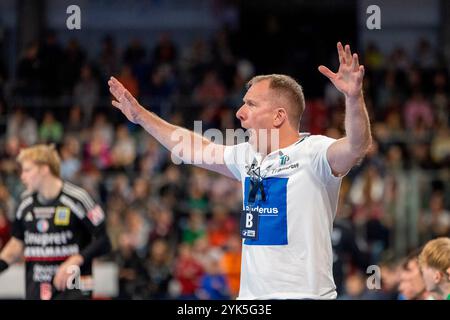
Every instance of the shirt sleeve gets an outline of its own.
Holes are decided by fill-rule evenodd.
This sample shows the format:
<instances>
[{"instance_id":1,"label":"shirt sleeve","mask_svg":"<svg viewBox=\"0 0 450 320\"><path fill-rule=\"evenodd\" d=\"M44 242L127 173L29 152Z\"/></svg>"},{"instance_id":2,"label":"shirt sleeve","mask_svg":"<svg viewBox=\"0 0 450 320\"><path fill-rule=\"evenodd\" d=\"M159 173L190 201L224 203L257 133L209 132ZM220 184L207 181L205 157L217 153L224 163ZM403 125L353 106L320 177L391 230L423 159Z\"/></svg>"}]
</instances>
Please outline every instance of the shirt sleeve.
<instances>
[{"instance_id":1,"label":"shirt sleeve","mask_svg":"<svg viewBox=\"0 0 450 320\"><path fill-rule=\"evenodd\" d=\"M24 234L25 230L24 223L24 215L29 214L27 210L32 203L32 197L27 197L22 199L22 200L17 207L15 217L13 222L12 225L11 235L14 237L23 241L24 239Z\"/></svg>"},{"instance_id":2,"label":"shirt sleeve","mask_svg":"<svg viewBox=\"0 0 450 320\"><path fill-rule=\"evenodd\" d=\"M106 218L103 209L96 203L94 201L87 192L83 192L81 199L80 204L85 214L81 220L81 221L93 238L86 247L82 249L80 253L86 261L92 260L94 257L100 256L109 252L111 248L110 240L107 234L106 225Z\"/></svg>"},{"instance_id":3,"label":"shirt sleeve","mask_svg":"<svg viewBox=\"0 0 450 320\"><path fill-rule=\"evenodd\" d=\"M13 222L12 224L12 228L11 235L16 238L23 241L24 239L24 230L23 221L20 219L16 217Z\"/></svg>"},{"instance_id":4,"label":"shirt sleeve","mask_svg":"<svg viewBox=\"0 0 450 320\"><path fill-rule=\"evenodd\" d=\"M324 136L319 135L315 136L311 136L309 139L310 145L310 163L313 171L318 177L325 185L331 182L337 182L341 180L344 175L338 177L333 174L331 167L327 158L327 149L337 140L335 139Z\"/></svg>"},{"instance_id":5,"label":"shirt sleeve","mask_svg":"<svg viewBox=\"0 0 450 320\"><path fill-rule=\"evenodd\" d=\"M249 147L248 143L242 143L237 145L229 146L225 146L224 155L224 161L228 168L233 174L237 180L242 181L242 174L245 169L246 158L249 156Z\"/></svg>"}]
</instances>

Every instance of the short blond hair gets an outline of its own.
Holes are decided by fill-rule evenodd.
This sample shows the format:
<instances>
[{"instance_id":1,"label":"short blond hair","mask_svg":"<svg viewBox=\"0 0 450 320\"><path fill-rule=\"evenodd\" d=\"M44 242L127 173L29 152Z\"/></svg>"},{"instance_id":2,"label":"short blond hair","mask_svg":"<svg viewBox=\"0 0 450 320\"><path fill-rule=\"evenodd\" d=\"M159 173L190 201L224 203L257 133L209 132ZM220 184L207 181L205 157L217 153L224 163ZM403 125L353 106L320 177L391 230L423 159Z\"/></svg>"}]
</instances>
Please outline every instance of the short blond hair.
<instances>
[{"instance_id":1,"label":"short blond hair","mask_svg":"<svg viewBox=\"0 0 450 320\"><path fill-rule=\"evenodd\" d=\"M302 87L296 80L291 77L287 75L277 74L271 74L269 75L261 75L253 77L247 84L247 88L249 88L254 84L261 81L266 80L270 80L269 87L272 89L284 94L288 99L292 103L288 111L288 119L291 124L295 127L299 128L301 118L305 109L305 101Z\"/></svg>"},{"instance_id":2,"label":"short blond hair","mask_svg":"<svg viewBox=\"0 0 450 320\"><path fill-rule=\"evenodd\" d=\"M450 269L450 238L445 237L441 237L430 241L425 245L422 251L419 256L419 262L421 266L428 266L436 269L446 274L449 267Z\"/></svg>"},{"instance_id":3,"label":"short blond hair","mask_svg":"<svg viewBox=\"0 0 450 320\"><path fill-rule=\"evenodd\" d=\"M38 165L47 165L51 173L56 177L60 177L60 163L61 161L57 151L56 150L54 145L48 145L42 144L22 149L17 157L17 161L21 164L27 160L32 162Z\"/></svg>"}]
</instances>

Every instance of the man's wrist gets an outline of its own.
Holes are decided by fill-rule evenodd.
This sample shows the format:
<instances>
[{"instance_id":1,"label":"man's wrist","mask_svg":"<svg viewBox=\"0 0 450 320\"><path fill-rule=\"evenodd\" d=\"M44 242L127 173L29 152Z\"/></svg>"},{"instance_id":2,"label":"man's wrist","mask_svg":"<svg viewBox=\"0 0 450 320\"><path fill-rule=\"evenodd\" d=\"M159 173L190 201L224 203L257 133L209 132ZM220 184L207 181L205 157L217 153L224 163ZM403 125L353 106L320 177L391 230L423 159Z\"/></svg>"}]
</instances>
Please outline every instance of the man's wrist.
<instances>
[{"instance_id":1,"label":"man's wrist","mask_svg":"<svg viewBox=\"0 0 450 320\"><path fill-rule=\"evenodd\" d=\"M0 260L0 273L6 270L7 268L8 270L9 265L5 260L1 259Z\"/></svg>"},{"instance_id":2,"label":"man's wrist","mask_svg":"<svg viewBox=\"0 0 450 320\"><path fill-rule=\"evenodd\" d=\"M148 110L141 106L137 112L136 119L136 123L142 126L146 121L146 118L150 112L148 112Z\"/></svg>"},{"instance_id":3,"label":"man's wrist","mask_svg":"<svg viewBox=\"0 0 450 320\"><path fill-rule=\"evenodd\" d=\"M347 103L355 103L361 100L363 100L363 94L362 89L358 94L352 95L345 95L346 104Z\"/></svg>"},{"instance_id":4,"label":"man's wrist","mask_svg":"<svg viewBox=\"0 0 450 320\"><path fill-rule=\"evenodd\" d=\"M68 259L70 259L70 263L79 266L83 265L84 261L84 257L80 254L77 254L72 256Z\"/></svg>"}]
</instances>

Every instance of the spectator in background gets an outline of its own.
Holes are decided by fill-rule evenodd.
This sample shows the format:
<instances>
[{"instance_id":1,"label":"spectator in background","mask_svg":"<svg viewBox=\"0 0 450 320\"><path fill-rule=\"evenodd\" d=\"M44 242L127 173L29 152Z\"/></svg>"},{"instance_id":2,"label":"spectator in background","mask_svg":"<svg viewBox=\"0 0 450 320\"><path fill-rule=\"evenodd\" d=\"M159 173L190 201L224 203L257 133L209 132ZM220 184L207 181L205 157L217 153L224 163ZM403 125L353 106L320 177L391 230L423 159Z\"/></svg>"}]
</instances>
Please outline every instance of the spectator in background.
<instances>
[{"instance_id":1,"label":"spectator in background","mask_svg":"<svg viewBox=\"0 0 450 320\"><path fill-rule=\"evenodd\" d=\"M125 214L125 230L130 236L133 242L133 246L139 256L143 258L147 255L149 243L148 242L150 230L150 226L148 222L141 212L140 212L135 208L130 207L126 209Z\"/></svg>"},{"instance_id":2,"label":"spectator in background","mask_svg":"<svg viewBox=\"0 0 450 320\"><path fill-rule=\"evenodd\" d=\"M0 251L1 251L10 238L11 234L11 227L6 211L5 207L2 205L0 205Z\"/></svg>"},{"instance_id":3,"label":"spectator in background","mask_svg":"<svg viewBox=\"0 0 450 320\"><path fill-rule=\"evenodd\" d=\"M231 235L237 232L238 228L235 220L230 216L229 212L225 206L221 205L215 205L212 209L212 217L208 223L207 230L207 234L210 245L214 247L225 247Z\"/></svg>"},{"instance_id":4,"label":"spectator in background","mask_svg":"<svg viewBox=\"0 0 450 320\"><path fill-rule=\"evenodd\" d=\"M224 249L224 253L221 258L221 269L222 269L227 281L227 285L229 289L230 297L233 299L237 297L239 292L240 280L241 251L241 240L235 233L229 237L226 245Z\"/></svg>"},{"instance_id":5,"label":"spectator in background","mask_svg":"<svg viewBox=\"0 0 450 320\"><path fill-rule=\"evenodd\" d=\"M73 136L66 136L66 137L60 150L61 158L61 177L69 181L74 181L76 180L81 169L80 152L81 147L79 139Z\"/></svg>"},{"instance_id":6,"label":"spectator in background","mask_svg":"<svg viewBox=\"0 0 450 320\"><path fill-rule=\"evenodd\" d=\"M117 54L115 42L111 36L108 35L103 38L102 42L100 54L98 59L99 61L99 67L101 76L103 80L107 79L110 74L114 74L118 71L117 68Z\"/></svg>"},{"instance_id":7,"label":"spectator in background","mask_svg":"<svg viewBox=\"0 0 450 320\"><path fill-rule=\"evenodd\" d=\"M444 195L441 190L437 190L432 193L429 203L429 208L420 215L418 227L422 237L422 241L424 242L434 238L439 237L448 236L450 233L450 211L446 210L444 203Z\"/></svg>"},{"instance_id":8,"label":"spectator in background","mask_svg":"<svg viewBox=\"0 0 450 320\"><path fill-rule=\"evenodd\" d=\"M192 245L198 238L203 238L206 234L206 229L205 218L203 214L197 210L192 210L189 215L189 217L185 227L182 227L182 241Z\"/></svg>"},{"instance_id":9,"label":"spectator in background","mask_svg":"<svg viewBox=\"0 0 450 320\"><path fill-rule=\"evenodd\" d=\"M129 135L129 131L126 125L123 124L118 126L116 130L116 136L113 143L111 151L111 156L112 166L117 169L122 170L130 171L136 157L136 144L134 139Z\"/></svg>"},{"instance_id":10,"label":"spectator in background","mask_svg":"<svg viewBox=\"0 0 450 320\"><path fill-rule=\"evenodd\" d=\"M166 207L163 205L158 207L155 211L153 215L153 224L152 229L149 236L149 241L152 242L157 239L163 239L172 245L176 244L178 238L176 232L175 225L176 221L174 221L174 215L170 207Z\"/></svg>"},{"instance_id":11,"label":"spectator in background","mask_svg":"<svg viewBox=\"0 0 450 320\"><path fill-rule=\"evenodd\" d=\"M54 113L50 111L46 111L44 115L42 122L39 128L39 138L40 142L45 143L56 143L56 144L60 143L63 137L63 128L61 123L55 119Z\"/></svg>"},{"instance_id":12,"label":"spectator in background","mask_svg":"<svg viewBox=\"0 0 450 320\"><path fill-rule=\"evenodd\" d=\"M80 75L80 71L86 59L86 55L84 51L81 47L77 39L73 38L69 40L69 41L63 53L64 57L63 58L62 71L63 75L62 79L63 91L65 93L71 94L74 86L78 79Z\"/></svg>"},{"instance_id":13,"label":"spectator in background","mask_svg":"<svg viewBox=\"0 0 450 320\"><path fill-rule=\"evenodd\" d=\"M370 290L367 296L369 300L397 300L399 295L398 290L400 279L401 265L395 260L387 259L380 262L381 280L381 288Z\"/></svg>"},{"instance_id":14,"label":"spectator in background","mask_svg":"<svg viewBox=\"0 0 450 320\"><path fill-rule=\"evenodd\" d=\"M343 300L366 300L370 297L368 295L368 290L366 286L366 282L363 273L359 272L360 271L356 271L351 274L345 279L345 293L338 299Z\"/></svg>"},{"instance_id":15,"label":"spectator in background","mask_svg":"<svg viewBox=\"0 0 450 320\"><path fill-rule=\"evenodd\" d=\"M426 244L419 256L419 260L422 272L423 279L427 290L437 294L440 299L450 300L450 280L448 277L447 271L450 267L450 238L446 237L442 237L430 241Z\"/></svg>"},{"instance_id":16,"label":"spectator in background","mask_svg":"<svg viewBox=\"0 0 450 320\"><path fill-rule=\"evenodd\" d=\"M123 233L119 239L119 247L118 251L114 253L113 258L115 263L117 263L119 270L119 293L117 297L119 299L144 299L148 297L148 283L149 279L144 262L138 255L135 250L134 241L131 234L127 233Z\"/></svg>"},{"instance_id":17,"label":"spectator in background","mask_svg":"<svg viewBox=\"0 0 450 320\"><path fill-rule=\"evenodd\" d=\"M64 129L65 135L70 135L77 136L81 143L85 142L86 138L86 127L83 123L83 118L82 111L80 106L75 105L70 108L70 109L68 117L64 124Z\"/></svg>"},{"instance_id":18,"label":"spectator in background","mask_svg":"<svg viewBox=\"0 0 450 320\"><path fill-rule=\"evenodd\" d=\"M444 123L440 123L434 132L435 134L431 142L430 151L432 159L435 163L444 167L450 167L450 130L448 126Z\"/></svg>"},{"instance_id":19,"label":"spectator in background","mask_svg":"<svg viewBox=\"0 0 450 320\"><path fill-rule=\"evenodd\" d=\"M94 169L98 169L102 170L109 169L111 165L112 161L110 148L108 143L99 131L91 131L91 139L86 143L84 153L84 157L83 170L88 171Z\"/></svg>"},{"instance_id":20,"label":"spectator in background","mask_svg":"<svg viewBox=\"0 0 450 320\"><path fill-rule=\"evenodd\" d=\"M205 272L200 280L200 286L197 294L200 299L215 300L225 300L230 298L229 290L226 277L223 272L221 268L220 261L220 257L215 256L210 259L206 262Z\"/></svg>"},{"instance_id":21,"label":"spectator in background","mask_svg":"<svg viewBox=\"0 0 450 320\"><path fill-rule=\"evenodd\" d=\"M428 300L434 298L426 288L421 273L418 257L422 249L416 249L409 254L406 258L402 266L402 269L400 273L400 281L399 285L400 299L403 300Z\"/></svg>"},{"instance_id":22,"label":"spectator in background","mask_svg":"<svg viewBox=\"0 0 450 320\"><path fill-rule=\"evenodd\" d=\"M17 87L16 89L18 94L23 95L37 96L41 90L41 83L40 79L41 73L41 66L38 55L39 51L39 43L35 41L31 43L26 47L24 52L22 56L19 61L17 68Z\"/></svg>"},{"instance_id":23,"label":"spectator in background","mask_svg":"<svg viewBox=\"0 0 450 320\"><path fill-rule=\"evenodd\" d=\"M62 93L62 88L64 73L63 75L64 54L57 38L56 32L52 30L46 32L44 40L41 44L39 51L40 70L41 70L40 77L43 87L43 95L46 97L56 97Z\"/></svg>"},{"instance_id":24,"label":"spectator in background","mask_svg":"<svg viewBox=\"0 0 450 320\"><path fill-rule=\"evenodd\" d=\"M133 39L132 39L129 45L125 50L123 56L123 60L124 64L128 65L133 69L143 61L146 55L146 50L139 39L135 38Z\"/></svg>"},{"instance_id":25,"label":"spectator in background","mask_svg":"<svg viewBox=\"0 0 450 320\"><path fill-rule=\"evenodd\" d=\"M24 110L20 107L17 107L13 113L8 117L7 124L7 137L12 137L14 136L19 138L20 143L26 146L30 146L38 142L38 133L37 124L35 120L26 114Z\"/></svg>"},{"instance_id":26,"label":"spectator in background","mask_svg":"<svg viewBox=\"0 0 450 320\"><path fill-rule=\"evenodd\" d=\"M172 266L173 260L169 242L162 239L158 239L152 242L148 259L146 264L147 272L150 278L150 298L158 300L168 298L169 285L172 278Z\"/></svg>"},{"instance_id":27,"label":"spectator in background","mask_svg":"<svg viewBox=\"0 0 450 320\"><path fill-rule=\"evenodd\" d=\"M177 50L176 46L168 33L162 33L160 36L158 41L153 51L153 64L155 65L168 64L172 65L176 62L177 56Z\"/></svg>"},{"instance_id":28,"label":"spectator in background","mask_svg":"<svg viewBox=\"0 0 450 320\"><path fill-rule=\"evenodd\" d=\"M74 104L80 107L84 116L83 120L85 125L90 124L94 110L98 103L100 94L99 90L99 86L97 80L94 76L91 66L86 64L81 68L80 75L80 79L76 84L73 91L73 100Z\"/></svg>"},{"instance_id":29,"label":"spectator in background","mask_svg":"<svg viewBox=\"0 0 450 320\"><path fill-rule=\"evenodd\" d=\"M201 106L216 105L221 105L225 100L226 93L226 89L222 82L219 79L216 70L210 70L205 73L201 82L194 90L195 91L194 96L195 101Z\"/></svg>"},{"instance_id":30,"label":"spectator in background","mask_svg":"<svg viewBox=\"0 0 450 320\"><path fill-rule=\"evenodd\" d=\"M91 129L91 132L96 135L99 135L109 149L112 145L115 137L115 132L114 128L112 124L104 112L100 112L95 115Z\"/></svg>"},{"instance_id":31,"label":"spectator in background","mask_svg":"<svg viewBox=\"0 0 450 320\"><path fill-rule=\"evenodd\" d=\"M406 102L404 110L404 116L405 120L406 128L410 130L417 126L418 121L422 121L426 128L430 129L433 125L433 114L431 106L429 102L424 98L423 93L419 89L415 89L412 94L411 98Z\"/></svg>"},{"instance_id":32,"label":"spectator in background","mask_svg":"<svg viewBox=\"0 0 450 320\"><path fill-rule=\"evenodd\" d=\"M175 263L174 278L179 287L179 293L177 298L184 300L198 299L196 294L200 284L200 280L204 272L203 268L199 262L193 257L192 252L192 248L190 244L186 243L181 243L178 247L178 257Z\"/></svg>"},{"instance_id":33,"label":"spectator in background","mask_svg":"<svg viewBox=\"0 0 450 320\"><path fill-rule=\"evenodd\" d=\"M151 198L150 181L144 177L140 176L136 177L132 183L131 199L129 201L131 206L136 208L142 212L146 214L149 212L151 205Z\"/></svg>"},{"instance_id":34,"label":"spectator in background","mask_svg":"<svg viewBox=\"0 0 450 320\"><path fill-rule=\"evenodd\" d=\"M369 263L369 257L367 253L362 250L357 242L355 231L350 220L344 217L343 218L343 213L338 213L333 226L332 236L331 237L333 252L333 272L338 294L342 294L344 291L344 284L346 273L351 269L356 268L361 272L365 272L366 268ZM338 212L342 212L343 209L338 211Z\"/></svg>"}]
</instances>

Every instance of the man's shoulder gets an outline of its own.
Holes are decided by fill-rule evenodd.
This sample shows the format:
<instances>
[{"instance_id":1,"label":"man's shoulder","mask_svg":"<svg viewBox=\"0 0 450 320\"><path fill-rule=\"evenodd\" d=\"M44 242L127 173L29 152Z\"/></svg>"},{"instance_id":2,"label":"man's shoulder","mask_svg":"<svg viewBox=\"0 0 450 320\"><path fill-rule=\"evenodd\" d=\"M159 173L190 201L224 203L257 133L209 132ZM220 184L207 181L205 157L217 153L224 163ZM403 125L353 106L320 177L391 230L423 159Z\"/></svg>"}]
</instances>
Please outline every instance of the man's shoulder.
<instances>
[{"instance_id":1,"label":"man's shoulder","mask_svg":"<svg viewBox=\"0 0 450 320\"><path fill-rule=\"evenodd\" d=\"M27 199L32 198L34 197L35 193L36 192L32 192L30 191L27 190L23 191L20 195L20 202L22 202Z\"/></svg>"},{"instance_id":2,"label":"man's shoulder","mask_svg":"<svg viewBox=\"0 0 450 320\"><path fill-rule=\"evenodd\" d=\"M323 143L331 143L337 140L338 139L333 138L323 135L309 135L304 139L310 143L316 144Z\"/></svg>"},{"instance_id":3,"label":"man's shoulder","mask_svg":"<svg viewBox=\"0 0 450 320\"><path fill-rule=\"evenodd\" d=\"M27 191L24 191L20 196L20 201L17 207L16 212L16 218L19 219L22 217L23 212L33 206L34 201L34 197L35 193Z\"/></svg>"},{"instance_id":4,"label":"man's shoulder","mask_svg":"<svg viewBox=\"0 0 450 320\"><path fill-rule=\"evenodd\" d=\"M87 208L93 207L94 206L94 202L92 198L87 191L83 188L67 181L63 181L63 187L62 192L65 196L70 198L70 200L80 203L81 203Z\"/></svg>"}]
</instances>

